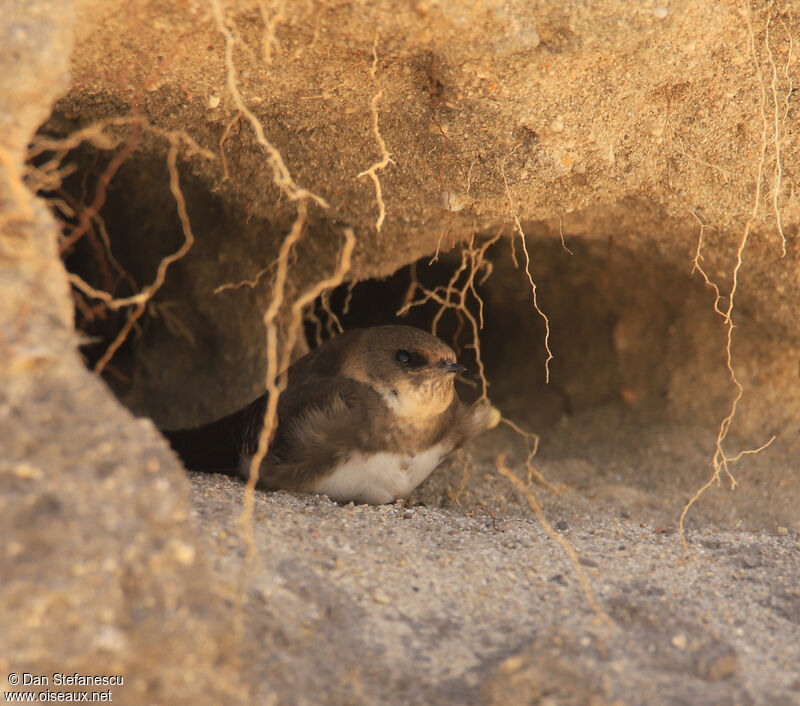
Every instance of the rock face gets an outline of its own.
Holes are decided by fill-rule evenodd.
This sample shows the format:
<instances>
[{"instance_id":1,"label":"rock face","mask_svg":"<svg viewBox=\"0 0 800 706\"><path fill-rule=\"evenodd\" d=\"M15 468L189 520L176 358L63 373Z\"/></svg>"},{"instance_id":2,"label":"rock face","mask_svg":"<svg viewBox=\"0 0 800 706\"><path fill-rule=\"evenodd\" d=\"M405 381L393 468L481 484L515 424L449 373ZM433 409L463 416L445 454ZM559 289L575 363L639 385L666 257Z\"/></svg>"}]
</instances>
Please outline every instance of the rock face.
<instances>
[{"instance_id":1,"label":"rock face","mask_svg":"<svg viewBox=\"0 0 800 706\"><path fill-rule=\"evenodd\" d=\"M415 275L429 287L443 286L474 250L498 235L476 277L485 304L482 349L494 401L543 434L542 465L573 493L544 502L567 513L624 513L640 522L674 522L684 502L704 482L721 421L728 456L777 438L760 457L745 456L741 491L700 502L700 518L713 526L800 530L793 498L800 489L796 459L800 417L800 269L796 87L800 8L793 4L601 2L315 2L188 0L178 6L158 2L5 0L0 11L0 531L7 540L0 567L0 623L8 626L0 668L125 673L124 703L220 703L288 697L303 678L279 678L280 659L260 671L251 654L291 653L298 673L320 667L293 635L308 597L287 619L272 602L257 635L231 623L229 609L252 585L225 580L220 546L198 535L182 471L152 425L175 427L207 421L247 403L264 389L264 315L279 277L277 259L288 235L300 238L289 254L285 301L276 319L285 333L291 302L335 271L348 228L358 243L345 278L354 286L347 315L344 292L333 293L334 308L347 326L388 323L405 300L411 274L399 269L420 261ZM492 474L478 472L465 490L458 474L433 479L420 496L457 514L479 506L496 514L521 511ZM468 688L470 698L510 703L514 694L548 692L545 663L528 656L518 635L519 666L479 669L488 682ZM514 440L500 438L473 451L485 470ZM331 693L369 701L339 668ZM627 698L592 676L576 694ZM446 702L468 693L443 681L428 690ZM447 314L441 333L452 336L470 321ZM152 292L125 305L108 304L91 287L121 298ZM567 683L575 667L554 653L551 659ZM758 699L744 680L728 697ZM428 327L435 310L422 308L415 322ZM528 260L537 300L548 322L533 309ZM543 380L549 331L551 379ZM84 366L102 367L106 386ZM722 422L737 400L732 424Z\"/></svg>"},{"instance_id":2,"label":"rock face","mask_svg":"<svg viewBox=\"0 0 800 706\"><path fill-rule=\"evenodd\" d=\"M4 690L16 686L8 674L46 675L54 692L53 673L123 676L124 685L112 691L120 703L244 703L245 688L232 669L231 636L224 605L188 523L187 480L149 421L136 421L84 367L77 353L68 281L58 256L56 223L45 205L28 192L21 180L26 144L38 125L45 120L56 97L68 88L68 61L73 39L73 12L70 3L14 1L0 7L0 63L2 67L0 117L2 127L0 197L0 527L5 542L0 558L0 619L4 627L0 661Z\"/></svg>"}]
</instances>

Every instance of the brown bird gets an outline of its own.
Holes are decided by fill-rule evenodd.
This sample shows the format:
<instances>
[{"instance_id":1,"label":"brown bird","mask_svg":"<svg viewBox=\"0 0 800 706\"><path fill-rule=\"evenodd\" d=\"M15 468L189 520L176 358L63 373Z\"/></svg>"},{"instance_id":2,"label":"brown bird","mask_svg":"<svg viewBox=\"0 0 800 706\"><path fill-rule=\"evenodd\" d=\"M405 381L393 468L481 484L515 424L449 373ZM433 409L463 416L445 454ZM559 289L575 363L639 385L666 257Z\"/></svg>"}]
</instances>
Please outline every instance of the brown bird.
<instances>
[{"instance_id":1,"label":"brown bird","mask_svg":"<svg viewBox=\"0 0 800 706\"><path fill-rule=\"evenodd\" d=\"M439 465L443 458L474 436L499 424L500 412L483 400L468 408L460 401L454 387L454 378L466 369L458 363L452 349L435 336L409 326L385 326L350 331L328 340L289 368L287 386L278 403L278 426L260 470L259 487L323 494L334 500L382 504L405 498ZM188 467L197 470L229 470L238 463L241 474L246 478L262 426L267 398L266 393L242 410L203 427L165 433Z\"/></svg>"}]
</instances>

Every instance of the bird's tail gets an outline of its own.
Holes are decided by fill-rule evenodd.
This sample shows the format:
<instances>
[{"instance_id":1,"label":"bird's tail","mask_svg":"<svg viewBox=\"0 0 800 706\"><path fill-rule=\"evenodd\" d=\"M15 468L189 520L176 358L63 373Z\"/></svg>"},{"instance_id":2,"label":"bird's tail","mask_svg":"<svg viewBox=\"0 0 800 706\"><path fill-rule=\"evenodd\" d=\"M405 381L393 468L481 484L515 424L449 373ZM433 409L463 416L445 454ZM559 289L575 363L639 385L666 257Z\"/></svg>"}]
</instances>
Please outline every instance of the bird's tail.
<instances>
[{"instance_id":1,"label":"bird's tail","mask_svg":"<svg viewBox=\"0 0 800 706\"><path fill-rule=\"evenodd\" d=\"M188 470L224 473L237 475L242 447L242 436L245 408L225 417L197 428L161 431Z\"/></svg>"}]
</instances>

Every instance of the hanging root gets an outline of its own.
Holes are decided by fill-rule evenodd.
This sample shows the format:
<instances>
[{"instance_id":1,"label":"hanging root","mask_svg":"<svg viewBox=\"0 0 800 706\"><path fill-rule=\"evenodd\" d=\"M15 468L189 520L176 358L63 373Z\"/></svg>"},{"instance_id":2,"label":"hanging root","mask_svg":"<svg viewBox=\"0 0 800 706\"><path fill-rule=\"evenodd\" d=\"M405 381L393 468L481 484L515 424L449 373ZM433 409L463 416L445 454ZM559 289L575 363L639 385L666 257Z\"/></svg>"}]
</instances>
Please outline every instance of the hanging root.
<instances>
[{"instance_id":1,"label":"hanging root","mask_svg":"<svg viewBox=\"0 0 800 706\"><path fill-rule=\"evenodd\" d=\"M310 191L297 186L279 151L269 142L259 119L246 105L238 86L238 72L235 65L233 52L236 40L233 32L228 25L234 22L230 19L225 17L220 0L211 0L212 9L218 29L225 38L225 60L227 87L237 109L248 121L251 125L257 141L267 154L273 173L273 181L291 201L310 199L322 207L327 209L328 205L326 200Z\"/></svg>"},{"instance_id":2,"label":"hanging root","mask_svg":"<svg viewBox=\"0 0 800 706\"><path fill-rule=\"evenodd\" d=\"M359 179L369 175L374 184L379 213L376 223L376 230L380 232L386 213L381 184L377 174L378 170L386 168L393 161L379 129L378 103L383 94L380 90L371 99L370 105L373 127L373 132L381 153L381 159L366 170L357 175ZM377 50L378 39L376 35L373 47L373 60L370 71L373 82L376 82L376 72L378 63Z\"/></svg>"},{"instance_id":3,"label":"hanging root","mask_svg":"<svg viewBox=\"0 0 800 706\"><path fill-rule=\"evenodd\" d=\"M700 230L693 268L715 292L714 311L721 316L726 327L726 365L730 380L736 391L727 415L720 423L712 461L712 473L708 481L695 492L682 510L679 521L679 531L685 555L689 553L685 532L685 519L690 509L706 490L714 484L720 485L722 471L727 475L733 491L738 484L729 466L746 454L755 454L767 448L775 440L774 436L756 449L742 451L734 457L728 456L723 446L727 437L739 403L744 393L744 388L734 370L732 359L732 346L734 325L733 314L743 256L750 234L760 214L769 139L769 126L766 107L768 102L766 82L759 58L752 21L752 11L747 4L742 13L746 24L751 54L760 90L760 110L762 127L760 156L756 171L756 183L751 211L739 241L731 276L731 286L727 298L727 306L723 308L720 287L708 277L701 264L701 254L705 225L696 213L693 214L700 224ZM769 25L771 20L768 16L766 26L766 44L769 61L773 69L772 91L775 104L774 131L774 142L776 163L773 188L773 204L778 228L782 241L782 258L785 253L785 242L778 206L781 173L780 138L782 124L778 108L777 83L777 70L769 43ZM793 47L790 36L789 60ZM786 109L788 113L788 95Z\"/></svg>"},{"instance_id":4,"label":"hanging root","mask_svg":"<svg viewBox=\"0 0 800 706\"><path fill-rule=\"evenodd\" d=\"M214 294L218 294L225 291L238 289L244 287L248 287L251 289L255 289L266 274L276 267L278 261L273 261L273 262L259 270L252 279L245 279L235 283L225 283L218 286L213 290Z\"/></svg>"},{"instance_id":5,"label":"hanging root","mask_svg":"<svg viewBox=\"0 0 800 706\"><path fill-rule=\"evenodd\" d=\"M487 258L487 250L503 236L503 228L499 228L495 235L476 245L474 232L469 242L461 245L461 260L447 284L430 289L420 283L416 273L416 265L411 266L411 282L404 298L404 302L395 315L404 316L411 308L433 302L440 305L432 321L431 332L436 335L439 322L446 311L451 310L469 322L473 338L469 345L475 352L481 388L480 399L488 401L488 382L481 353L480 334L484 324L483 298L479 295L477 287L483 285L492 272L492 263ZM539 438L536 434L526 431L505 416L500 420L524 439L528 448L526 467L529 478L556 494L561 490L548 481L532 462L538 450ZM477 317L470 309L470 294L478 306ZM459 343L455 340L452 347L457 348ZM419 292L419 298L414 298Z\"/></svg>"},{"instance_id":6,"label":"hanging root","mask_svg":"<svg viewBox=\"0 0 800 706\"><path fill-rule=\"evenodd\" d=\"M453 310L464 316L470 324L472 332L472 341L471 346L474 350L481 384L481 399L488 400L488 383L481 354L480 339L480 331L483 327L483 301L476 288L476 279L481 271L488 273L478 283L482 284L491 271L490 263L485 258L487 250L503 235L501 229L493 237L486 239L481 245L476 245L474 231L469 243L462 245L460 264L451 277L447 285L429 289L423 286L416 278L416 270L412 268L412 283L406 295L404 304L395 314L402 317L412 308L432 301L440 305L432 323L432 333L436 335L439 322L446 310ZM478 304L478 318L469 309L469 299L470 293ZM421 294L420 298L414 299L418 290ZM463 274L465 279L458 285Z\"/></svg>"},{"instance_id":7,"label":"hanging root","mask_svg":"<svg viewBox=\"0 0 800 706\"><path fill-rule=\"evenodd\" d=\"M528 454L525 461L526 471L528 475L528 482L535 482L544 487L555 494L560 494L561 489L548 481L545 477L533 464L533 460L538 451L540 439L538 435L532 432L526 431L510 419L503 417L500 422L510 427L513 431L526 440L528 447Z\"/></svg>"},{"instance_id":8,"label":"hanging root","mask_svg":"<svg viewBox=\"0 0 800 706\"><path fill-rule=\"evenodd\" d=\"M193 244L194 240L178 175L177 158L180 148L188 155L197 154L208 160L217 159L215 154L199 146L187 133L162 129L137 116L125 116L99 121L63 138L35 137L27 154L29 160L49 151L56 155L40 167L29 166L27 177L32 183L47 184L52 188L60 187L59 179L64 173L62 163L69 151L86 141L101 149L113 149L120 139L113 134L113 129L130 125L130 131L123 147L112 159L100 177L92 203L86 208L76 202L72 206L58 199L59 210L78 215L78 223L64 236L59 245L62 254L86 234L90 233L95 247L99 265L104 273L106 285L111 285L111 276L106 260L134 286L132 278L118 263L111 252L110 239L99 213L105 201L108 186L124 162L136 148L140 131L144 130L164 139L169 143L167 158L170 188L175 200L184 235L184 242L178 250L160 261L153 282L133 296L117 298L109 291L95 288L76 274L68 273L69 282L87 298L100 300L105 308L112 310L134 307L122 328L92 370L100 375L130 334L133 327L165 280L168 268L176 261L184 257ZM93 223L97 224L105 249L104 253L95 235Z\"/></svg>"},{"instance_id":9,"label":"hanging root","mask_svg":"<svg viewBox=\"0 0 800 706\"><path fill-rule=\"evenodd\" d=\"M170 189L175 200L185 239L180 248L172 254L162 259L158 267L156 277L152 284L140 292L135 299L137 306L129 316L127 321L115 339L95 365L93 369L96 374L101 374L104 368L127 337L136 320L141 317L148 302L162 285L165 279L167 270L171 264L185 256L194 243L194 237L192 232L184 198L180 186L177 165L177 148L173 143L168 151L167 160L170 179Z\"/></svg>"},{"instance_id":10,"label":"hanging root","mask_svg":"<svg viewBox=\"0 0 800 706\"><path fill-rule=\"evenodd\" d=\"M331 276L318 282L294 300L291 305L291 316L280 352L278 348L278 332L277 317L284 302L290 254L295 244L301 239L304 228L307 207L305 201L301 201L298 207L298 218L289 234L284 240L280 249L272 298L264 317L267 342L267 367L266 376L267 404L256 451L250 462L243 509L240 519L248 546L248 554L252 557L255 553L255 546L252 534L252 517L254 502L254 490L258 482L261 464L266 456L271 439L277 426L277 413L278 401L288 382L286 371L302 324L304 310L323 292L341 284L350 268L352 255L356 241L353 230L349 228L344 229L345 241L337 268Z\"/></svg>"},{"instance_id":11,"label":"hanging root","mask_svg":"<svg viewBox=\"0 0 800 706\"><path fill-rule=\"evenodd\" d=\"M598 620L603 622L610 628L614 628L615 624L608 614L601 608L581 564L578 556L571 544L561 535L557 533L547 519L533 491L516 475L505 465L506 456L502 453L496 458L496 465L498 472L510 481L514 486L526 499L532 511L550 538L559 544L567 555L572 564L590 606L595 613Z\"/></svg>"},{"instance_id":12,"label":"hanging root","mask_svg":"<svg viewBox=\"0 0 800 706\"><path fill-rule=\"evenodd\" d=\"M537 297L537 288L532 274L531 263L526 241L526 235L522 227L513 199L505 172L505 161L513 154L513 150L501 163L501 172L508 201L515 227L515 232L519 235L526 261L525 269L532 293L533 305L536 311L543 320L545 325L545 331L544 344L547 355L545 362L545 375L546 383L549 383L549 362L554 358L549 346L550 328L549 320L539 305ZM514 239L512 234L512 256L516 265L516 254L513 249Z\"/></svg>"},{"instance_id":13,"label":"hanging root","mask_svg":"<svg viewBox=\"0 0 800 706\"><path fill-rule=\"evenodd\" d=\"M768 17L765 29L765 46L772 71L771 90L774 111L773 120L773 130L775 161L772 190L772 204L776 225L781 242L781 258L786 256L786 237L783 227L779 202L783 173L781 141L785 123L788 116L790 98L793 88L791 75L789 69L791 63L793 50L793 39L784 22L781 22L787 35L789 45L784 72L787 83L783 114L781 114L778 90L778 71L770 42L770 18Z\"/></svg>"}]
</instances>

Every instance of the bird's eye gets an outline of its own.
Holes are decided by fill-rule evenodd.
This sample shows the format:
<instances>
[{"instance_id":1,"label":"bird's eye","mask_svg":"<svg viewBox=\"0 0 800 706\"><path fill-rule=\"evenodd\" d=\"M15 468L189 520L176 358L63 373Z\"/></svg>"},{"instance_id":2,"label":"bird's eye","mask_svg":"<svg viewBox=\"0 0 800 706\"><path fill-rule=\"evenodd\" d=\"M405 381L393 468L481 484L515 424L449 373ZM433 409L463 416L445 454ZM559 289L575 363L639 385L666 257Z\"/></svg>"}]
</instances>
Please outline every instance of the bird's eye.
<instances>
[{"instance_id":1,"label":"bird's eye","mask_svg":"<svg viewBox=\"0 0 800 706\"><path fill-rule=\"evenodd\" d=\"M404 365L408 365L411 363L412 357L410 353L405 350L401 349L396 351L395 358L400 364Z\"/></svg>"}]
</instances>

